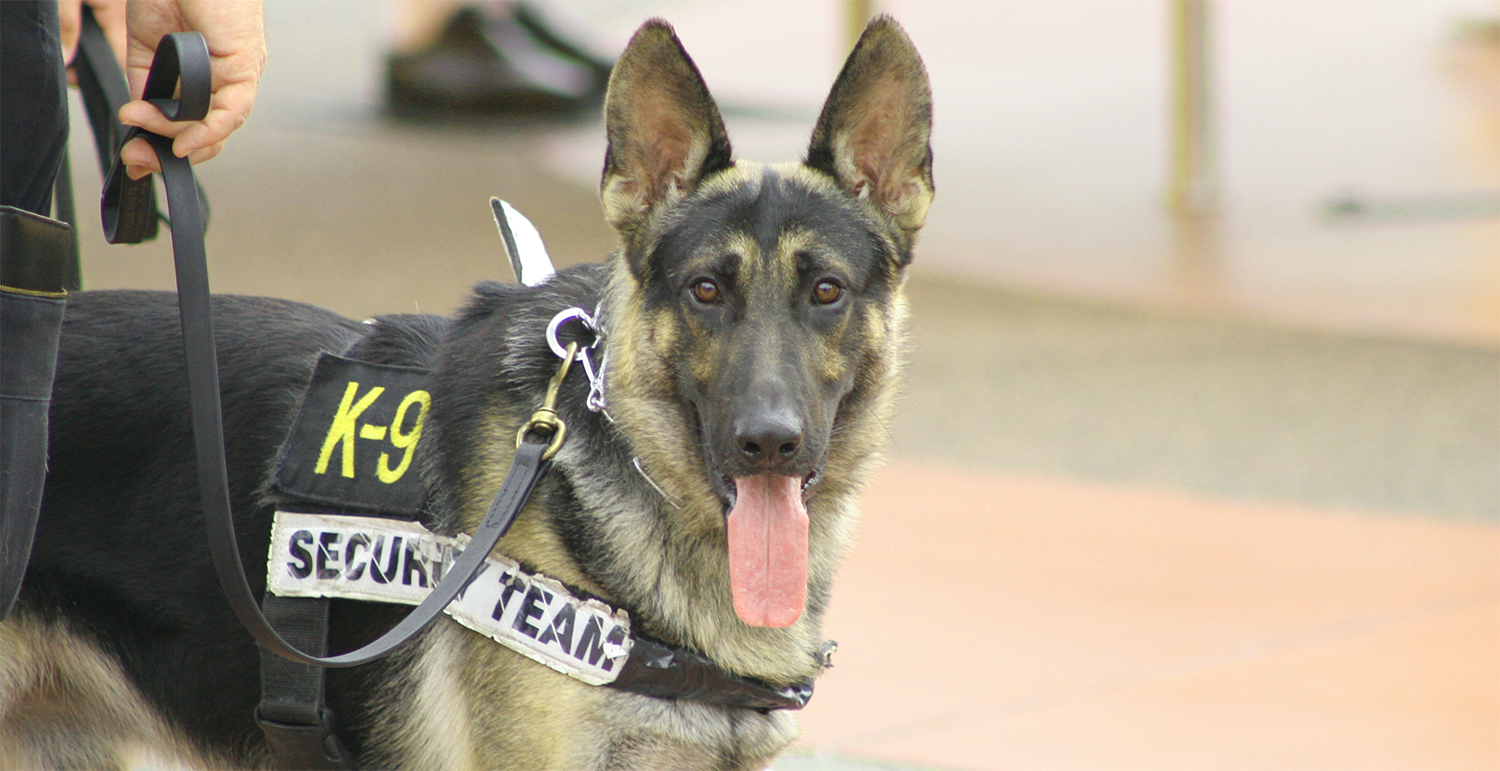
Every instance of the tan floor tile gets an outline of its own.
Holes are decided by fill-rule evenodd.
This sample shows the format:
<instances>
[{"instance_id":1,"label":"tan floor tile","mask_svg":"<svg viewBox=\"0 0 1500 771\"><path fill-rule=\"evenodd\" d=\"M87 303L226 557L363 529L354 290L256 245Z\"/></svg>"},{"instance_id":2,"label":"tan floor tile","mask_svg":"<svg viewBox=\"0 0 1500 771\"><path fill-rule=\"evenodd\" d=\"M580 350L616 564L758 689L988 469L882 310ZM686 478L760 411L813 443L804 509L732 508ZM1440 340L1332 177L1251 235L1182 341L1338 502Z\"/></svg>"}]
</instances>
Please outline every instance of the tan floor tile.
<instances>
[{"instance_id":1,"label":"tan floor tile","mask_svg":"<svg viewBox=\"0 0 1500 771\"><path fill-rule=\"evenodd\" d=\"M1289 648L1146 671L1028 703L1001 705L939 727L887 741L872 738L846 750L865 756L958 768L991 769L1355 769L1492 769L1500 766L1500 656L1500 600L1411 620L1379 630L1346 629L1347 636L1317 636Z\"/></svg>"},{"instance_id":2,"label":"tan floor tile","mask_svg":"<svg viewBox=\"0 0 1500 771\"><path fill-rule=\"evenodd\" d=\"M1301 767L1412 768L1500 765L1500 528L1238 503L1152 490L976 474L902 463L887 468L866 494L866 523L837 587L826 632L845 644L804 718L809 747L880 758L971 768L1281 767L1302 760Z\"/></svg>"}]
</instances>

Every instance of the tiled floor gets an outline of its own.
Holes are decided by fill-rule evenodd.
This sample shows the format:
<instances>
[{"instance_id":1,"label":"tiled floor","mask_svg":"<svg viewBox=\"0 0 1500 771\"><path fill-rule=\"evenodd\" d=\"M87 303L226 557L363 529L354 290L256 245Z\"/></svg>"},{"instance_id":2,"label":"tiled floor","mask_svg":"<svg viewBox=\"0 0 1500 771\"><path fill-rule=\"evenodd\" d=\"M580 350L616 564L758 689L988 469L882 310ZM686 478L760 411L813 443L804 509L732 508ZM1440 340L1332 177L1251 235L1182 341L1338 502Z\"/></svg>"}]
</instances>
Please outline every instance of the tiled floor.
<instances>
[{"instance_id":1,"label":"tiled floor","mask_svg":"<svg viewBox=\"0 0 1500 771\"><path fill-rule=\"evenodd\" d=\"M1493 2L1223 3L1227 222L1213 290L1185 300L1171 232L1160 211L1163 2L892 2L927 56L938 97L937 205L914 271L915 344L906 407L891 428L891 463L868 490L863 533L837 583L827 633L844 645L805 715L806 739L780 771L903 769L1500 769L1500 266L1497 221L1483 218L1332 225L1315 217L1320 199L1347 184L1391 196L1500 188L1487 59L1454 61L1448 23L1495 10ZM377 116L384 3L267 1L273 59L255 116L201 175L215 207L208 248L216 290L304 299L349 314L453 310L475 280L507 277L486 200L500 194L534 219L560 263L599 259L613 245L592 192L604 146L596 124L390 125ZM748 158L793 158L838 62L835 4L669 2L568 0L613 41L652 13L675 20L728 113L736 145ZM85 226L85 273L91 287L171 287L167 244L109 248ZM97 189L86 137L74 141L76 189Z\"/></svg>"},{"instance_id":2,"label":"tiled floor","mask_svg":"<svg viewBox=\"0 0 1500 771\"><path fill-rule=\"evenodd\" d=\"M805 715L805 748L816 755L970 769L1492 769L1500 757L1500 531L1490 525L1433 521L1309 507L1238 502L1149 488L954 470L928 464L897 461L869 488L861 537L840 579L826 633L843 644Z\"/></svg>"}]
</instances>

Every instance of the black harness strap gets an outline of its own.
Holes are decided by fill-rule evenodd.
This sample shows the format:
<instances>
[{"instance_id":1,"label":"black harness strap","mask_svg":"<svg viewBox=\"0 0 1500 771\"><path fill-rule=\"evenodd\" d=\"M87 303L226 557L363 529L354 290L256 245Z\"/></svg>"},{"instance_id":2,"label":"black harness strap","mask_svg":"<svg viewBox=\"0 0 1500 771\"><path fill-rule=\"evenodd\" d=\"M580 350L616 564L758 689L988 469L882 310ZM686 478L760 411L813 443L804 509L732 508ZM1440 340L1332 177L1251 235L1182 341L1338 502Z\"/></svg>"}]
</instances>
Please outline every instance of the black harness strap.
<instances>
[{"instance_id":1,"label":"black harness strap","mask_svg":"<svg viewBox=\"0 0 1500 771\"><path fill-rule=\"evenodd\" d=\"M295 682L303 673L324 673L324 668L292 662L273 656L263 657L261 670L263 696L258 712L259 718L286 723L316 724L320 719L319 712L323 703L323 691L321 679L313 688ZM268 594L262 606L267 618L287 640L316 655L326 654L328 600L321 598L307 598L294 609L288 599ZM285 688L267 688L271 683L291 685Z\"/></svg>"},{"instance_id":2,"label":"black harness strap","mask_svg":"<svg viewBox=\"0 0 1500 771\"><path fill-rule=\"evenodd\" d=\"M95 147L101 170L108 170L120 146L125 129L118 121L118 110L130 100L127 81L91 8L84 6L77 54L73 66L84 101L85 112L93 129Z\"/></svg>"},{"instance_id":3,"label":"black harness strap","mask_svg":"<svg viewBox=\"0 0 1500 771\"><path fill-rule=\"evenodd\" d=\"M609 688L660 698L681 699L720 706L764 711L788 709L797 710L805 706L813 695L813 682L809 680L779 687L727 672L699 653L676 647L637 633L629 657L616 680L608 683ZM827 643L819 654L820 665L827 667L835 644Z\"/></svg>"},{"instance_id":4,"label":"black harness strap","mask_svg":"<svg viewBox=\"0 0 1500 771\"><path fill-rule=\"evenodd\" d=\"M109 179L119 151L129 136L139 136L118 121L118 110L130 100L127 81L91 8L85 5L82 10L82 22L77 53L73 64L86 113L91 127L101 171L106 177L105 194L107 207L124 208L124 212L106 213L104 227L109 243L139 243L157 237L158 218L154 184L149 177L134 181L122 174L119 180Z\"/></svg>"},{"instance_id":5,"label":"black harness strap","mask_svg":"<svg viewBox=\"0 0 1500 771\"><path fill-rule=\"evenodd\" d=\"M271 747L275 769L313 771L354 769L354 759L337 735L335 716L324 700L325 668L285 660L261 646L261 701L256 713L256 720ZM282 637L299 649L317 656L325 655L328 632L328 600L324 598L285 598L266 593L262 606L266 618Z\"/></svg>"},{"instance_id":6,"label":"black harness strap","mask_svg":"<svg viewBox=\"0 0 1500 771\"><path fill-rule=\"evenodd\" d=\"M60 160L59 172L54 183L54 210L55 218L69 226L68 252L61 262L62 286L66 292L80 291L82 287L79 234L72 187L70 154L65 147Z\"/></svg>"}]
</instances>

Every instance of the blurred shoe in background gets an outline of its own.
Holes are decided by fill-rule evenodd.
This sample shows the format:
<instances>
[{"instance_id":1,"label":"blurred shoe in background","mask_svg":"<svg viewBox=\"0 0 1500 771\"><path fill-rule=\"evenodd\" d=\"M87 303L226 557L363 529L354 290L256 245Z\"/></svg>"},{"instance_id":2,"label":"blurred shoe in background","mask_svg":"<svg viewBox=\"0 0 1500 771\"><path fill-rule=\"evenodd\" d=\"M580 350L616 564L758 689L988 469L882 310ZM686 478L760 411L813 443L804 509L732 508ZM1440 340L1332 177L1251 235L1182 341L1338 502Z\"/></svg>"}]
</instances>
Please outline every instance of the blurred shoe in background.
<instances>
[{"instance_id":1,"label":"blurred shoe in background","mask_svg":"<svg viewBox=\"0 0 1500 771\"><path fill-rule=\"evenodd\" d=\"M442 118L457 115L554 114L577 112L600 104L612 64L582 50L526 3L503 3L481 6L466 5L455 7L442 29L430 41L412 50L390 54L387 61L387 104L392 113L403 117Z\"/></svg>"}]
</instances>

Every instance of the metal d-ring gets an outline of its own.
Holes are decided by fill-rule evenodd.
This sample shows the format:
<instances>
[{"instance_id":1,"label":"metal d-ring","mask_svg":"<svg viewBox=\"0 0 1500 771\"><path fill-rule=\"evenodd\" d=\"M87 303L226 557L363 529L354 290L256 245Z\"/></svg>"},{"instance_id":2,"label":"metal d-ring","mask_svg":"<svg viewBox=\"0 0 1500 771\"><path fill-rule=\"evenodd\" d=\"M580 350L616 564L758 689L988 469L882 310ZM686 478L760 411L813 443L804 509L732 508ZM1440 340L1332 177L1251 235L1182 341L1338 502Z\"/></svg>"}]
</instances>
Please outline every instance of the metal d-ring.
<instances>
[{"instance_id":1,"label":"metal d-ring","mask_svg":"<svg viewBox=\"0 0 1500 771\"><path fill-rule=\"evenodd\" d=\"M582 308L572 307L555 314L548 325L546 337L549 345L554 354L561 358L565 357L565 347L560 341L557 335L558 331L564 323L576 318L582 321L588 329L594 330L594 319ZM581 350L572 357L580 359L584 356ZM572 346L577 349L576 344Z\"/></svg>"},{"instance_id":2,"label":"metal d-ring","mask_svg":"<svg viewBox=\"0 0 1500 771\"><path fill-rule=\"evenodd\" d=\"M542 407L535 412L526 423L521 426L517 435L517 448L521 446L528 432L533 430L551 434L551 439L542 456L542 460L549 460L556 455L564 443L567 431L565 422L557 415L556 408L558 392L578 352L578 342L571 342L564 351L560 352L562 363L556 373L549 382Z\"/></svg>"},{"instance_id":3,"label":"metal d-ring","mask_svg":"<svg viewBox=\"0 0 1500 771\"><path fill-rule=\"evenodd\" d=\"M604 371L608 362L608 353L606 348L597 367L590 352L601 348L605 337L602 327L602 301L595 307L593 315L578 307L571 307L558 312L549 322L546 338L550 348L560 359L566 355L565 347L558 338L558 330L567 322L577 319L595 336L590 344L579 347L573 358L582 362L590 387L586 403L591 412L602 412L606 406L604 391Z\"/></svg>"}]
</instances>

